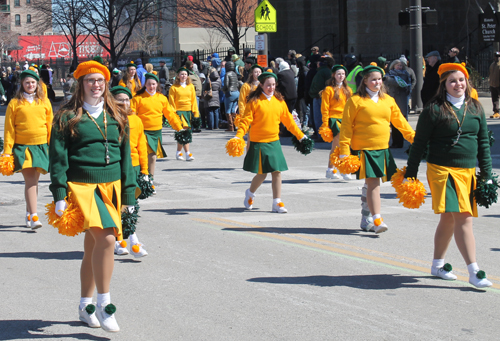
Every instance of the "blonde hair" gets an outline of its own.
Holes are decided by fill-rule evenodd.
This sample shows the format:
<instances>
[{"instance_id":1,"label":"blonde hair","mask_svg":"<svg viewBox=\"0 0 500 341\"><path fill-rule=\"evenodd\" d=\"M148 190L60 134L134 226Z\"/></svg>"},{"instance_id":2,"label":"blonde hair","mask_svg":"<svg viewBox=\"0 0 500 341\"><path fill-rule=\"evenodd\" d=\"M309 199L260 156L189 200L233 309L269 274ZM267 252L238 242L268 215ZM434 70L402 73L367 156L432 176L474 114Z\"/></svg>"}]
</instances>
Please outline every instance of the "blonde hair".
<instances>
[{"instance_id":1,"label":"blonde hair","mask_svg":"<svg viewBox=\"0 0 500 341\"><path fill-rule=\"evenodd\" d=\"M146 65L145 63L145 69L146 69L148 73L152 73L153 71L153 65L151 63L147 63Z\"/></svg>"},{"instance_id":2,"label":"blonde hair","mask_svg":"<svg viewBox=\"0 0 500 341\"><path fill-rule=\"evenodd\" d=\"M363 76L361 83L357 90L356 94L357 94L361 97L368 97L368 94L366 90L367 86L366 87L365 81L369 78L372 73L376 72L380 73L380 71L374 71L368 73ZM379 98L383 99L387 93L386 89L383 83L382 81L382 83L379 92Z\"/></svg>"}]
</instances>

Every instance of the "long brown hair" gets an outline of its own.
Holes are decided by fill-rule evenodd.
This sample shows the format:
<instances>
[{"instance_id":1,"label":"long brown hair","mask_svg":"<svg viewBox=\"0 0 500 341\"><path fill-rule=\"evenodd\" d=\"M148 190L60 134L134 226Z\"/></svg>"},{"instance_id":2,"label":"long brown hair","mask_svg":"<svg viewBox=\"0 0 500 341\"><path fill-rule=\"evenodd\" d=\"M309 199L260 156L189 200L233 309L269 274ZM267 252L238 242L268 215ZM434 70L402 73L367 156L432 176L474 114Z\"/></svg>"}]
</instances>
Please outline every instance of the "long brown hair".
<instances>
[{"instance_id":1,"label":"long brown hair","mask_svg":"<svg viewBox=\"0 0 500 341\"><path fill-rule=\"evenodd\" d=\"M138 91L134 97L142 94L147 91L145 83L142 88ZM162 88L159 82L157 82L156 91L156 93L158 93L162 94ZM146 81L147 83L147 78Z\"/></svg>"},{"instance_id":2,"label":"long brown hair","mask_svg":"<svg viewBox=\"0 0 500 341\"><path fill-rule=\"evenodd\" d=\"M333 87L334 91L334 98L337 102L338 101L340 97L340 91L342 91L347 101L351 96L351 92L350 89L347 84L346 77L342 82L342 84L339 89L339 87L337 87L335 77L335 73L333 73L331 78L327 80L326 85L327 86L329 86Z\"/></svg>"},{"instance_id":3,"label":"long brown hair","mask_svg":"<svg viewBox=\"0 0 500 341\"><path fill-rule=\"evenodd\" d=\"M381 73L378 71L373 71L363 76L361 83L357 90L356 94L357 94L361 97L369 97L369 96L366 90L367 86L366 87L365 81L369 78L372 73L376 72ZM379 98L383 99L387 93L386 89L382 81L381 87L379 91Z\"/></svg>"},{"instance_id":4,"label":"long brown hair","mask_svg":"<svg viewBox=\"0 0 500 341\"><path fill-rule=\"evenodd\" d=\"M37 81L37 86L35 92L34 100L38 105L40 101L44 101L46 97L47 98L42 86L41 82L43 82L41 80ZM20 86L17 90L14 97L16 99L20 102L25 99L23 95L25 91L22 82L23 84L24 77L20 82Z\"/></svg>"},{"instance_id":5,"label":"long brown hair","mask_svg":"<svg viewBox=\"0 0 500 341\"><path fill-rule=\"evenodd\" d=\"M260 86L258 86L255 90L250 92L246 100L248 104L252 101L256 101L260 96L263 92L263 90L262 86L264 83L266 79L270 78L271 77L266 77L260 81ZM274 92L274 96L280 101L284 101L284 97L281 94L276 88Z\"/></svg>"},{"instance_id":6,"label":"long brown hair","mask_svg":"<svg viewBox=\"0 0 500 341\"><path fill-rule=\"evenodd\" d=\"M75 93L67 103L58 110L54 117L53 124L53 128L56 129L64 134L68 134L73 139L77 138L78 132L76 126L82 118L84 111L83 112L84 94L84 76L81 76L77 81ZM104 102L103 110L104 108L114 120L118 121L121 141L126 135L126 127L128 123L126 113L119 109L114 98L110 92L108 82L105 82L105 90L103 94Z\"/></svg>"},{"instance_id":7,"label":"long brown hair","mask_svg":"<svg viewBox=\"0 0 500 341\"><path fill-rule=\"evenodd\" d=\"M181 83L179 78L177 74L177 77L175 77L174 85L180 85L180 83ZM189 76L189 72L188 75L188 76L186 80L186 84L188 85L192 83L192 82Z\"/></svg>"},{"instance_id":8,"label":"long brown hair","mask_svg":"<svg viewBox=\"0 0 500 341\"><path fill-rule=\"evenodd\" d=\"M140 81L138 77L137 70L133 78L135 82L135 89L132 88L132 85L130 81L129 68L133 66L129 66L123 76L122 80L126 86L132 92L136 92L140 90L142 88L141 87Z\"/></svg>"},{"instance_id":9,"label":"long brown hair","mask_svg":"<svg viewBox=\"0 0 500 341\"><path fill-rule=\"evenodd\" d=\"M454 70L445 72L441 75L439 86L436 95L430 100L429 105L432 111L435 104L439 107L438 120L449 124L455 120L455 116L453 114L453 108L447 100L446 82L451 74L458 71ZM478 115L480 111L476 109L481 108L481 103L471 97L471 86L467 78L465 77L466 84L465 97L464 102L468 104L468 105L472 104L475 108L475 112L469 112L472 114Z\"/></svg>"}]
</instances>

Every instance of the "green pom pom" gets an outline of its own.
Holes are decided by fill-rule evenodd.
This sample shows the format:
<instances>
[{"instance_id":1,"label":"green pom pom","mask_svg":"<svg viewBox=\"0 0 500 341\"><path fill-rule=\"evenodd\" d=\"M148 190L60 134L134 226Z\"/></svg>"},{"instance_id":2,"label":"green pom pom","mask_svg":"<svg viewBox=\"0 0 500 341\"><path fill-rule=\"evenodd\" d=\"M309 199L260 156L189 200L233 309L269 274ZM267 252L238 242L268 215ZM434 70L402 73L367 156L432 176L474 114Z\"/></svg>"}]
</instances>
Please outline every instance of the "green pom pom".
<instances>
[{"instance_id":1,"label":"green pom pom","mask_svg":"<svg viewBox=\"0 0 500 341\"><path fill-rule=\"evenodd\" d=\"M490 148L492 147L495 141L495 138L493 136L493 131L489 130L488 132L489 140Z\"/></svg>"},{"instance_id":2,"label":"green pom pom","mask_svg":"<svg viewBox=\"0 0 500 341\"><path fill-rule=\"evenodd\" d=\"M178 143L182 145L188 144L192 142L192 131L189 129L186 130L174 133L174 138L176 141Z\"/></svg>"},{"instance_id":3,"label":"green pom pom","mask_svg":"<svg viewBox=\"0 0 500 341\"><path fill-rule=\"evenodd\" d=\"M137 179L137 183L139 188L141 189L141 193L138 198L141 199L145 199L153 195L154 190L153 185L153 177L150 173L149 178L149 180L145 180L145 175L142 173L140 173Z\"/></svg>"},{"instance_id":4,"label":"green pom pom","mask_svg":"<svg viewBox=\"0 0 500 341\"><path fill-rule=\"evenodd\" d=\"M165 127L171 127L170 123L168 121L165 117L162 117L162 126Z\"/></svg>"},{"instance_id":5,"label":"green pom pom","mask_svg":"<svg viewBox=\"0 0 500 341\"><path fill-rule=\"evenodd\" d=\"M307 137L301 141L300 141L294 136L292 136L291 140L293 145L297 151L298 151L304 155L308 155L309 154L313 151L314 145L314 141L311 139Z\"/></svg>"},{"instance_id":6,"label":"green pom pom","mask_svg":"<svg viewBox=\"0 0 500 341\"><path fill-rule=\"evenodd\" d=\"M477 175L477 181L476 188L474 191L474 197L478 205L488 208L492 204L497 202L498 196L498 188L500 188L498 181L498 176L494 174L491 175L491 177L487 176L482 173Z\"/></svg>"},{"instance_id":7,"label":"green pom pom","mask_svg":"<svg viewBox=\"0 0 500 341\"><path fill-rule=\"evenodd\" d=\"M450 272L452 271L452 267L451 264L447 263L443 266L443 268L445 271Z\"/></svg>"},{"instance_id":8,"label":"green pom pom","mask_svg":"<svg viewBox=\"0 0 500 341\"><path fill-rule=\"evenodd\" d=\"M486 273L482 270L480 270L476 273L476 277L479 279L485 279L486 277Z\"/></svg>"},{"instance_id":9,"label":"green pom pom","mask_svg":"<svg viewBox=\"0 0 500 341\"><path fill-rule=\"evenodd\" d=\"M201 128L201 126L202 122L200 117L194 117L192 120L192 128L193 130L197 130Z\"/></svg>"},{"instance_id":10,"label":"green pom pom","mask_svg":"<svg viewBox=\"0 0 500 341\"><path fill-rule=\"evenodd\" d=\"M108 315L113 315L116 311L116 307L112 304L111 303L107 305L104 310Z\"/></svg>"},{"instance_id":11,"label":"green pom pom","mask_svg":"<svg viewBox=\"0 0 500 341\"><path fill-rule=\"evenodd\" d=\"M96 309L95 305L91 304L88 304L85 309L88 315L92 315L95 311Z\"/></svg>"},{"instance_id":12,"label":"green pom pom","mask_svg":"<svg viewBox=\"0 0 500 341\"><path fill-rule=\"evenodd\" d=\"M123 238L126 239L136 231L136 225L139 217L138 213L140 208L138 203L136 199L136 203L134 206L134 211L131 213L127 210L124 211L126 212L122 212L122 228Z\"/></svg>"}]
</instances>

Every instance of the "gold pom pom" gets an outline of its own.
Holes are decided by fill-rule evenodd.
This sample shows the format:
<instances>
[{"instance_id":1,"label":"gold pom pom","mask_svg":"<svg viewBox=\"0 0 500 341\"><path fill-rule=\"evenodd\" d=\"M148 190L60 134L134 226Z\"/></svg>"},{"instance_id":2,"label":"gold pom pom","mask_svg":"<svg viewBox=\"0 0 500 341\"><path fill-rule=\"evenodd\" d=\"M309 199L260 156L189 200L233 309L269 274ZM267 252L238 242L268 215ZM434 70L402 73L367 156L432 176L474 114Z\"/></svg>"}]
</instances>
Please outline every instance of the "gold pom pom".
<instances>
[{"instance_id":1,"label":"gold pom pom","mask_svg":"<svg viewBox=\"0 0 500 341\"><path fill-rule=\"evenodd\" d=\"M339 165L337 167L341 173L346 174L350 174L354 173L358 171L361 165L360 158L356 155L348 155L339 161Z\"/></svg>"},{"instance_id":2,"label":"gold pom pom","mask_svg":"<svg viewBox=\"0 0 500 341\"><path fill-rule=\"evenodd\" d=\"M58 216L55 212L55 206L54 202L46 205L47 212L45 214L48 220L48 223L58 229L59 233L63 235L70 236L75 236L83 232L84 232L83 223L84 225L84 217L81 210L72 197L71 191L68 196L65 200L68 207L64 212L62 216Z\"/></svg>"},{"instance_id":3,"label":"gold pom pom","mask_svg":"<svg viewBox=\"0 0 500 341\"><path fill-rule=\"evenodd\" d=\"M340 153L340 148L338 147L336 147L334 151L330 156L330 161L334 167L338 168L338 166L340 161L339 157Z\"/></svg>"},{"instance_id":4,"label":"gold pom pom","mask_svg":"<svg viewBox=\"0 0 500 341\"><path fill-rule=\"evenodd\" d=\"M425 201L426 190L423 184L418 179L412 178L408 178L406 183L401 183L397 192L398 193L397 197L400 198L399 202L403 204L404 207L411 209L416 209L420 207Z\"/></svg>"},{"instance_id":5,"label":"gold pom pom","mask_svg":"<svg viewBox=\"0 0 500 341\"><path fill-rule=\"evenodd\" d=\"M234 120L234 124L235 128L238 128L241 120L241 114L240 114L236 115L236 116Z\"/></svg>"},{"instance_id":6,"label":"gold pom pom","mask_svg":"<svg viewBox=\"0 0 500 341\"><path fill-rule=\"evenodd\" d=\"M226 144L226 153L231 156L234 157L238 157L243 155L245 150L246 144L244 140L240 138L231 138Z\"/></svg>"},{"instance_id":7,"label":"gold pom pom","mask_svg":"<svg viewBox=\"0 0 500 341\"><path fill-rule=\"evenodd\" d=\"M406 170L406 166L401 169L398 168L395 174L393 176L392 174L391 181L392 187L395 189L397 194L399 195L399 189L402 183L405 178Z\"/></svg>"},{"instance_id":8,"label":"gold pom pom","mask_svg":"<svg viewBox=\"0 0 500 341\"><path fill-rule=\"evenodd\" d=\"M322 137L324 141L329 142L329 143L333 141L333 134L330 128L325 126L321 126L319 130L319 133Z\"/></svg>"},{"instance_id":9,"label":"gold pom pom","mask_svg":"<svg viewBox=\"0 0 500 341\"><path fill-rule=\"evenodd\" d=\"M14 157L11 155L7 157L2 155L0 158L0 172L5 176L10 176L14 174Z\"/></svg>"}]
</instances>

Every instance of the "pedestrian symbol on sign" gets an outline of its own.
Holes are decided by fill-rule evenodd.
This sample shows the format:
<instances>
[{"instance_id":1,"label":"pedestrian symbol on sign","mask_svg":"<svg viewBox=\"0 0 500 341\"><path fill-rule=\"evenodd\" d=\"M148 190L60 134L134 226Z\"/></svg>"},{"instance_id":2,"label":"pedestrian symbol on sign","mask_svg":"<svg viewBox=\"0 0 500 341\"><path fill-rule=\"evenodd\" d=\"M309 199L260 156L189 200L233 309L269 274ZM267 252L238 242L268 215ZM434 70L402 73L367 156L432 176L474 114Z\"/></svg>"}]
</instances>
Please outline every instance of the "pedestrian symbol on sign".
<instances>
[{"instance_id":1,"label":"pedestrian symbol on sign","mask_svg":"<svg viewBox=\"0 0 500 341\"><path fill-rule=\"evenodd\" d=\"M255 28L257 32L277 32L276 17L276 11L272 5L270 4L268 0L263 0L256 9L254 14L255 20Z\"/></svg>"}]
</instances>

